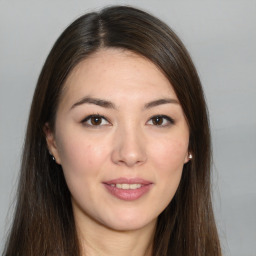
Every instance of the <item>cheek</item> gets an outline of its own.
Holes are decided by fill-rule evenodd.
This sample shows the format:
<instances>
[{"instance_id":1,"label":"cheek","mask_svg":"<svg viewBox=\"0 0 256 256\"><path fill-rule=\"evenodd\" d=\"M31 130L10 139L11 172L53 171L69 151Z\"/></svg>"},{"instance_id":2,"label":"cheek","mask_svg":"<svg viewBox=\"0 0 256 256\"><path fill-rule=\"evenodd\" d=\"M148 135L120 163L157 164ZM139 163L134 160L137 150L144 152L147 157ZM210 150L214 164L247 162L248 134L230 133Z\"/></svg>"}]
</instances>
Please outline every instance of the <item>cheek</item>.
<instances>
[{"instance_id":1,"label":"cheek","mask_svg":"<svg viewBox=\"0 0 256 256\"><path fill-rule=\"evenodd\" d=\"M157 202L158 208L162 211L166 208L173 198L176 192L179 185L183 169L184 161L187 154L187 150L188 144L187 140L170 138L165 140L161 140L156 143L154 148L151 152L151 158L153 162L152 164L154 168L155 172L156 190L155 197L155 202Z\"/></svg>"},{"instance_id":2,"label":"cheek","mask_svg":"<svg viewBox=\"0 0 256 256\"><path fill-rule=\"evenodd\" d=\"M157 170L156 175L156 179L159 186L160 184L159 190L159 194L161 194L161 199L162 209L166 208L166 207L170 202L174 196L179 185L181 179L184 163L187 153L188 143L186 140L182 141L175 139L171 139L161 143L156 147L155 152L155 167Z\"/></svg>"},{"instance_id":3,"label":"cheek","mask_svg":"<svg viewBox=\"0 0 256 256\"><path fill-rule=\"evenodd\" d=\"M78 136L71 139L67 138L68 139L62 139L59 143L59 153L61 161L62 169L63 167L64 172L71 172L72 174L83 175L90 173L97 172L100 168L101 164L105 161L108 154L105 146L99 143L91 143L88 139L82 140L80 136Z\"/></svg>"},{"instance_id":4,"label":"cheek","mask_svg":"<svg viewBox=\"0 0 256 256\"><path fill-rule=\"evenodd\" d=\"M183 141L182 141L175 139L169 139L156 144L151 152L151 155L153 155L154 162L159 166L159 170L164 170L168 172L169 172L173 170L174 171L181 168L179 167L183 167L186 156L187 156L188 144L187 140Z\"/></svg>"},{"instance_id":5,"label":"cheek","mask_svg":"<svg viewBox=\"0 0 256 256\"><path fill-rule=\"evenodd\" d=\"M101 173L102 166L106 160L107 153L106 151L106 147L103 145L93 143L88 140L83 140L78 135L77 138L72 136L72 139L67 139L62 137L62 139L59 144L59 153L62 167L66 182L74 200L79 204L84 201L93 200L92 195L95 194L95 190L97 182L99 182Z\"/></svg>"}]
</instances>

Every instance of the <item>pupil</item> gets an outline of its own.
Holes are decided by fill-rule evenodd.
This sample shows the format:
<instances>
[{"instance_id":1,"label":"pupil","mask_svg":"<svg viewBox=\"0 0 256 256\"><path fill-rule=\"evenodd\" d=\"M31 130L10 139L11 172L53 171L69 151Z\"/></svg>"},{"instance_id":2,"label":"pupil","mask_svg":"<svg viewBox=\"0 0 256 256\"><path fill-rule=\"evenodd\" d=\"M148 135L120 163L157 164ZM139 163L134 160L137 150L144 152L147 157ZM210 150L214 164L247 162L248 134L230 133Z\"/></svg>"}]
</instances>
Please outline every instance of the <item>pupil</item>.
<instances>
[{"instance_id":1,"label":"pupil","mask_svg":"<svg viewBox=\"0 0 256 256\"><path fill-rule=\"evenodd\" d=\"M101 117L93 117L91 121L92 124L95 125L99 125L101 122Z\"/></svg>"},{"instance_id":2,"label":"pupil","mask_svg":"<svg viewBox=\"0 0 256 256\"><path fill-rule=\"evenodd\" d=\"M163 122L163 118L161 117L155 117L153 120L153 124L156 125L161 125Z\"/></svg>"}]
</instances>

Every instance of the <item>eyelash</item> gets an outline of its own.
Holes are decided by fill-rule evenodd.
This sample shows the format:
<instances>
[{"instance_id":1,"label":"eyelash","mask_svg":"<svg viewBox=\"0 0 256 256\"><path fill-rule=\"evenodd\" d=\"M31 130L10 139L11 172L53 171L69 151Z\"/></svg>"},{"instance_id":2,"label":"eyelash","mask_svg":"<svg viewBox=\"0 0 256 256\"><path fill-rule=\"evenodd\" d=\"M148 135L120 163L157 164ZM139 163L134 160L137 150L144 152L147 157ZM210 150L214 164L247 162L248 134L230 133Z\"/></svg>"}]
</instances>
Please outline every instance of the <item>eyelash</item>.
<instances>
[{"instance_id":1,"label":"eyelash","mask_svg":"<svg viewBox=\"0 0 256 256\"><path fill-rule=\"evenodd\" d=\"M174 119L171 118L171 117L164 115L155 115L151 117L147 123L150 121L152 122L154 118L155 119L159 118L164 119L163 122L164 122L164 120L167 122L167 123L163 124L159 124L159 125L156 124L152 124L153 126L166 127L174 124L175 123Z\"/></svg>"},{"instance_id":2,"label":"eyelash","mask_svg":"<svg viewBox=\"0 0 256 256\"><path fill-rule=\"evenodd\" d=\"M108 124L109 125L110 123L105 117L98 114L92 114L94 115L90 115L85 118L80 122L86 125L86 126L93 127L102 126L102 120L105 120ZM97 119L95 118L97 118L101 120L100 124L98 125L95 124L95 125L91 123L93 118ZM89 120L91 124L88 123ZM106 125L105 123L104 125Z\"/></svg>"},{"instance_id":3,"label":"eyelash","mask_svg":"<svg viewBox=\"0 0 256 256\"><path fill-rule=\"evenodd\" d=\"M104 116L97 114L92 114L94 115L89 115L80 122L87 126L92 127L97 127L101 126L110 125L110 123ZM151 121L153 123L149 125L161 127L166 127L174 124L175 122L171 117L164 115L154 115L146 122L147 124ZM154 118L156 122L157 117L159 119L160 117L164 123L165 124L154 124L153 122ZM92 124L92 120L93 118L97 119L97 118L101 120L99 124ZM102 124L102 122L103 120L107 122L109 124ZM87 122L90 121L90 124ZM165 123L166 121L168 123Z\"/></svg>"}]
</instances>

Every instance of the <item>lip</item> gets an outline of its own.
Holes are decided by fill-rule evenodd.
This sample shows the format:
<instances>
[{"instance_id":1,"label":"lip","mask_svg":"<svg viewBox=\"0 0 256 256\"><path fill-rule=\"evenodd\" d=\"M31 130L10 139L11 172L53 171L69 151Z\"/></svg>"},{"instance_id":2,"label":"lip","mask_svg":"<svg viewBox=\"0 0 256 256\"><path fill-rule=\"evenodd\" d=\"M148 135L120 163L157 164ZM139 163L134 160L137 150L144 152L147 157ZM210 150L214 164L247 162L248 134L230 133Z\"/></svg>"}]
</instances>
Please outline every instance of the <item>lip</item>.
<instances>
[{"instance_id":1,"label":"lip","mask_svg":"<svg viewBox=\"0 0 256 256\"><path fill-rule=\"evenodd\" d=\"M148 185L153 183L149 181L141 178L126 178L122 177L120 178L119 178L103 182L105 184L109 184L107 185L114 184L137 184Z\"/></svg>"},{"instance_id":2,"label":"lip","mask_svg":"<svg viewBox=\"0 0 256 256\"><path fill-rule=\"evenodd\" d=\"M119 178L103 182L103 184L109 193L119 199L127 201L131 201L139 199L141 197L147 193L152 187L153 183L147 180L139 178L125 178L121 177L123 178ZM114 186L111 186L111 184L139 184L143 185L139 188L135 189L124 189L118 188Z\"/></svg>"}]
</instances>

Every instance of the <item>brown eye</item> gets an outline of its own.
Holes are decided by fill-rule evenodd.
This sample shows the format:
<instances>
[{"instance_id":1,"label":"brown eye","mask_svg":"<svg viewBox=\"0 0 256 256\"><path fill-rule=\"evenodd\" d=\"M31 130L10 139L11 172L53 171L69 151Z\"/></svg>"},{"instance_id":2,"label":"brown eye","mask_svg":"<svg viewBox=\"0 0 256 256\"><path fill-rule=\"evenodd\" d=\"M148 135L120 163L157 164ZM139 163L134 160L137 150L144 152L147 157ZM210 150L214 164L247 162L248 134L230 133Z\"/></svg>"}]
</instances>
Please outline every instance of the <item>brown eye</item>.
<instances>
[{"instance_id":1,"label":"brown eye","mask_svg":"<svg viewBox=\"0 0 256 256\"><path fill-rule=\"evenodd\" d=\"M164 120L163 117L159 116L155 117L153 117L152 120L153 125L162 125Z\"/></svg>"},{"instance_id":2,"label":"brown eye","mask_svg":"<svg viewBox=\"0 0 256 256\"><path fill-rule=\"evenodd\" d=\"M91 117L91 125L95 125L96 126L101 124L102 122L102 117L94 116L96 117Z\"/></svg>"},{"instance_id":3,"label":"brown eye","mask_svg":"<svg viewBox=\"0 0 256 256\"><path fill-rule=\"evenodd\" d=\"M157 115L152 117L151 117L147 123L149 125L162 127L166 127L170 125L174 124L174 120L170 117L165 115Z\"/></svg>"},{"instance_id":4,"label":"brown eye","mask_svg":"<svg viewBox=\"0 0 256 256\"><path fill-rule=\"evenodd\" d=\"M103 126L111 124L102 116L98 115L91 115L87 117L81 121L84 124L88 126Z\"/></svg>"}]
</instances>

